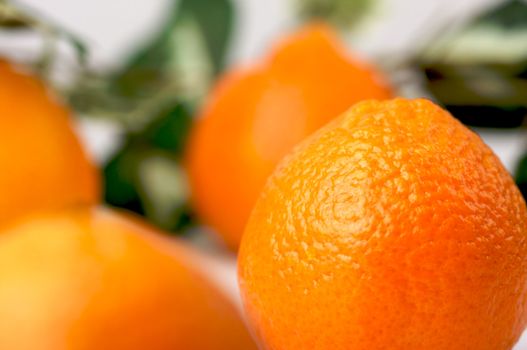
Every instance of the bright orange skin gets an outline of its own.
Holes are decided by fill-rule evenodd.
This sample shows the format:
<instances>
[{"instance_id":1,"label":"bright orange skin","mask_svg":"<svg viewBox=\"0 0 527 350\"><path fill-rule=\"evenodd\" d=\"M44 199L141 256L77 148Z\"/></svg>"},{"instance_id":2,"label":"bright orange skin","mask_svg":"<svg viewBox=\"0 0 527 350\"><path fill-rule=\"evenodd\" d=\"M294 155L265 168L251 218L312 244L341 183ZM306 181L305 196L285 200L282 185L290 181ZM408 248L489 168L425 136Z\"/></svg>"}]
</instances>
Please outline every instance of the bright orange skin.
<instances>
[{"instance_id":1,"label":"bright orange skin","mask_svg":"<svg viewBox=\"0 0 527 350\"><path fill-rule=\"evenodd\" d=\"M191 136L187 159L194 206L202 219L220 233L231 249L236 250L249 215L267 178L281 159L293 146L358 101L369 98L383 99L391 96L391 91L373 68L348 56L343 46L329 29L322 25L311 25L285 39L275 47L274 51L260 63L246 69L232 71L222 78L210 96Z\"/></svg>"},{"instance_id":2,"label":"bright orange skin","mask_svg":"<svg viewBox=\"0 0 527 350\"><path fill-rule=\"evenodd\" d=\"M130 220L115 213L100 209L78 209L59 213L41 214L27 218L0 237L0 348L12 350L76 350L80 349L145 350L181 350L257 349L234 308L208 281L202 278L197 269L197 255L182 244L162 237L137 220Z\"/></svg>"},{"instance_id":3,"label":"bright orange skin","mask_svg":"<svg viewBox=\"0 0 527 350\"><path fill-rule=\"evenodd\" d=\"M377 350L500 350L511 349L525 326L527 299L527 211L525 203L510 176L493 153L480 139L443 110L429 101L397 99L385 102L372 101L360 103L297 147L281 164L269 180L249 220L239 252L239 277L245 309L251 324L264 349L281 350Z\"/></svg>"},{"instance_id":4,"label":"bright orange skin","mask_svg":"<svg viewBox=\"0 0 527 350\"><path fill-rule=\"evenodd\" d=\"M0 227L15 218L35 210L59 208L64 206L81 203L96 203L99 199L99 179L97 171L87 158L70 124L69 112L49 94L44 85L35 78L22 72L5 61L0 59L0 170Z\"/></svg>"}]
</instances>

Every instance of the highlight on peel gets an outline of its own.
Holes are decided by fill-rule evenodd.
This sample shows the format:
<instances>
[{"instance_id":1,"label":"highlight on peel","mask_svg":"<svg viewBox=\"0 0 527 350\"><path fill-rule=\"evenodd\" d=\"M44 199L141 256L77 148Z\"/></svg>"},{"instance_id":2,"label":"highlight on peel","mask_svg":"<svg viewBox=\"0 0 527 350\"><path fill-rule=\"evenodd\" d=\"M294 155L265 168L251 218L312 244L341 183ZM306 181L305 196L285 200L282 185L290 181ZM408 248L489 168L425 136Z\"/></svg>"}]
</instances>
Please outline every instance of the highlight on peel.
<instances>
[{"instance_id":1,"label":"highlight on peel","mask_svg":"<svg viewBox=\"0 0 527 350\"><path fill-rule=\"evenodd\" d=\"M194 206L202 220L216 230L231 249L236 250L251 210L267 178L284 155L296 144L357 102L369 98L386 99L394 95L386 81L376 69L363 61L349 55L346 48L328 26L312 23L278 42L268 55L251 67L234 69L222 77L210 95L190 138L187 159Z\"/></svg>"},{"instance_id":2,"label":"highlight on peel","mask_svg":"<svg viewBox=\"0 0 527 350\"><path fill-rule=\"evenodd\" d=\"M238 349L243 350L256 348L234 307L201 273L197 254L180 242L171 240L156 233L139 221L105 209L79 208L30 216L11 226L0 237L0 348L14 350L142 349L163 350L183 349L192 350Z\"/></svg>"},{"instance_id":3,"label":"highlight on peel","mask_svg":"<svg viewBox=\"0 0 527 350\"><path fill-rule=\"evenodd\" d=\"M3 170L0 174L0 227L21 216L38 210L55 209L72 205L96 203L99 199L100 191L98 171L87 157L74 133L70 120L69 111L56 100L39 80L6 61L0 59L0 139L2 143L0 150L0 166Z\"/></svg>"},{"instance_id":4,"label":"highlight on peel","mask_svg":"<svg viewBox=\"0 0 527 350\"><path fill-rule=\"evenodd\" d=\"M299 349L326 350L359 349L450 350L511 350L527 323L527 213L526 204L510 176L495 155L480 139L441 108L426 100L395 99L390 101L366 101L358 104L301 144L283 160L266 185L248 222L239 253L239 279L245 309L251 326L264 349L294 350Z\"/></svg>"}]
</instances>

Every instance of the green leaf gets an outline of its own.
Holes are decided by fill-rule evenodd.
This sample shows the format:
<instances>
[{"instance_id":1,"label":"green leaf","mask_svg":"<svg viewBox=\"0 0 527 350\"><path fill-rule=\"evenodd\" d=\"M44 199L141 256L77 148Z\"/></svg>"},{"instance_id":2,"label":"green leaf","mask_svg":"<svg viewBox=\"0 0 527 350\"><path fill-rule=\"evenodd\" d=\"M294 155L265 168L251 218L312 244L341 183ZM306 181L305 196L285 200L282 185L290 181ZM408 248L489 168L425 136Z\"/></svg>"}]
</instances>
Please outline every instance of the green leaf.
<instances>
[{"instance_id":1,"label":"green leaf","mask_svg":"<svg viewBox=\"0 0 527 350\"><path fill-rule=\"evenodd\" d=\"M105 189L104 201L111 206L123 208L145 216L147 220L159 227L168 231L177 232L193 224L192 213L188 204L189 192L185 173L176 155L171 152L145 145L129 144L104 167Z\"/></svg>"},{"instance_id":2,"label":"green leaf","mask_svg":"<svg viewBox=\"0 0 527 350\"><path fill-rule=\"evenodd\" d=\"M520 0L512 0L506 2L490 12L485 14L476 21L476 24L489 24L509 29L527 29L527 2Z\"/></svg>"},{"instance_id":3,"label":"green leaf","mask_svg":"<svg viewBox=\"0 0 527 350\"><path fill-rule=\"evenodd\" d=\"M145 216L152 222L163 229L172 231L180 229L182 225L181 220L186 224L187 212L188 210L187 201L189 194L185 172L172 153L154 150L139 164L138 173L139 180L137 188L145 210Z\"/></svg>"},{"instance_id":4,"label":"green leaf","mask_svg":"<svg viewBox=\"0 0 527 350\"><path fill-rule=\"evenodd\" d=\"M469 22L463 29L439 37L431 43L416 61L419 69L423 71L426 78L426 87L430 93L461 121L469 125L506 128L517 127L525 123L527 107L527 82L526 78L527 66L527 3L517 0L512 0L501 4Z\"/></svg>"},{"instance_id":5,"label":"green leaf","mask_svg":"<svg viewBox=\"0 0 527 350\"><path fill-rule=\"evenodd\" d=\"M169 151L178 156L182 154L189 131L192 124L192 117L188 109L181 104L176 104L178 105L168 107L161 110L158 114L145 129L140 137L142 137L150 146Z\"/></svg>"},{"instance_id":6,"label":"green leaf","mask_svg":"<svg viewBox=\"0 0 527 350\"><path fill-rule=\"evenodd\" d=\"M525 199L527 200L527 154L525 154L523 158L520 161L517 169L516 176L516 181L521 192Z\"/></svg>"},{"instance_id":7,"label":"green leaf","mask_svg":"<svg viewBox=\"0 0 527 350\"><path fill-rule=\"evenodd\" d=\"M527 81L520 76L521 66L513 67L509 65L497 64L475 65L437 64L428 63L420 66L426 77L425 86L429 93L442 104L456 117L464 123L473 126L507 128L514 128L522 125L527 114Z\"/></svg>"},{"instance_id":8,"label":"green leaf","mask_svg":"<svg viewBox=\"0 0 527 350\"><path fill-rule=\"evenodd\" d=\"M225 62L226 50L228 46L230 37L232 30L232 25L234 18L234 8L230 0L181 0L180 10L182 16L189 16L193 18L198 25L213 63L215 73L219 73L222 69Z\"/></svg>"},{"instance_id":9,"label":"green leaf","mask_svg":"<svg viewBox=\"0 0 527 350\"><path fill-rule=\"evenodd\" d=\"M193 224L193 220L188 202L189 193L185 173L180 163L184 145L191 122L191 117L187 108L180 104L176 103L159 110L156 116L149 118L150 122L142 128L128 134L125 145L107 164L104 169L105 185L105 201L110 205L134 211L144 216L152 223L168 231L177 231Z\"/></svg>"},{"instance_id":10,"label":"green leaf","mask_svg":"<svg viewBox=\"0 0 527 350\"><path fill-rule=\"evenodd\" d=\"M299 14L304 20L325 20L341 27L350 28L354 28L370 11L374 5L375 0L294 0Z\"/></svg>"},{"instance_id":11,"label":"green leaf","mask_svg":"<svg viewBox=\"0 0 527 350\"><path fill-rule=\"evenodd\" d=\"M214 77L223 67L234 15L233 7L230 0L173 0L171 9L167 11L157 33L133 53L120 69L104 73L95 74L89 71L82 71L75 83L65 92L75 109L87 115L100 116L115 120L128 129L140 130L162 109L176 101L182 101L191 106L196 106L207 93ZM84 47L78 44L78 51L82 52Z\"/></svg>"},{"instance_id":12,"label":"green leaf","mask_svg":"<svg viewBox=\"0 0 527 350\"><path fill-rule=\"evenodd\" d=\"M104 193L104 201L110 205L127 209L143 215L144 211L142 202L136 188L137 184L137 168L142 160L141 151L129 145L123 148L117 155L108 162L104 168L103 172L105 188Z\"/></svg>"},{"instance_id":13,"label":"green leaf","mask_svg":"<svg viewBox=\"0 0 527 350\"><path fill-rule=\"evenodd\" d=\"M490 105L502 108L513 106L527 107L527 80L518 76L522 66L527 67L526 62L514 69L511 65L470 65L438 64L426 64L420 67L426 74L427 80L427 88L441 101L446 104L465 105Z\"/></svg>"},{"instance_id":14,"label":"green leaf","mask_svg":"<svg viewBox=\"0 0 527 350\"><path fill-rule=\"evenodd\" d=\"M430 62L445 62L459 64L498 63L509 65L514 65L519 61L527 60L527 3L522 0L507 1L475 18L460 30L439 36L436 40L432 40L423 53L421 59Z\"/></svg>"},{"instance_id":15,"label":"green leaf","mask_svg":"<svg viewBox=\"0 0 527 350\"><path fill-rule=\"evenodd\" d=\"M182 0L175 1L157 35L130 57L123 69L114 75L112 86L116 92L129 97L145 97L159 90L169 87L173 89L178 88L184 91L210 82L211 77L207 70L207 66L211 66L212 73L217 73L223 68L228 42L231 32L234 13L232 3L228 0ZM199 77L206 83L196 84L184 84L188 81L188 77ZM186 64L189 60L194 64L190 69ZM192 71L192 67L197 67L197 71Z\"/></svg>"},{"instance_id":16,"label":"green leaf","mask_svg":"<svg viewBox=\"0 0 527 350\"><path fill-rule=\"evenodd\" d=\"M115 73L111 79L111 84L112 92L129 97L134 97L142 94L151 93L159 86L164 84L168 78L165 74L165 70L168 62L172 59L172 49L169 39L172 30L175 24L176 11L172 10L169 20L154 39L131 56L123 69Z\"/></svg>"},{"instance_id":17,"label":"green leaf","mask_svg":"<svg viewBox=\"0 0 527 350\"><path fill-rule=\"evenodd\" d=\"M519 163L516 174L516 179L518 183L526 183L527 185L527 153L521 160Z\"/></svg>"}]
</instances>

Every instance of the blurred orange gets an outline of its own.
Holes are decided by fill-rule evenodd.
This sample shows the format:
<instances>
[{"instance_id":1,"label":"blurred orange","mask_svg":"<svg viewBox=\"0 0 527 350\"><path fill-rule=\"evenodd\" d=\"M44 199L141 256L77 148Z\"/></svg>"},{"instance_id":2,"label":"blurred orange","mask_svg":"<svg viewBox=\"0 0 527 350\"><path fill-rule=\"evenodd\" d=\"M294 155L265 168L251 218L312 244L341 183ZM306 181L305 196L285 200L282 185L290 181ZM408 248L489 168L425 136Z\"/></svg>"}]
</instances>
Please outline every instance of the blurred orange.
<instances>
[{"instance_id":1,"label":"blurred orange","mask_svg":"<svg viewBox=\"0 0 527 350\"><path fill-rule=\"evenodd\" d=\"M39 80L23 72L6 61L0 59L0 170L0 227L16 217L34 210L56 208L72 204L97 202L99 198L99 177L96 169L88 160L79 143L71 127L69 113L49 92Z\"/></svg>"},{"instance_id":2,"label":"blurred orange","mask_svg":"<svg viewBox=\"0 0 527 350\"><path fill-rule=\"evenodd\" d=\"M237 249L246 221L262 187L278 161L297 143L342 112L355 102L368 98L384 99L392 96L392 91L374 68L359 60L348 56L346 49L331 30L322 24L315 24L306 27L280 42L269 56L257 65L246 69L238 68L223 77L211 95L191 137L187 158L194 205L202 219L221 234L230 248Z\"/></svg>"},{"instance_id":3,"label":"blurred orange","mask_svg":"<svg viewBox=\"0 0 527 350\"><path fill-rule=\"evenodd\" d=\"M303 143L284 160L268 181L247 225L239 252L239 279L247 315L264 349L297 350L391 349L400 350L510 350L521 333L527 321L527 209L521 194L500 161L481 140L446 112L429 101L396 99L384 102L372 101L360 103Z\"/></svg>"},{"instance_id":4,"label":"blurred orange","mask_svg":"<svg viewBox=\"0 0 527 350\"><path fill-rule=\"evenodd\" d=\"M25 218L7 230L0 239L0 349L19 350L133 349L166 350L183 349L187 350L256 349L234 307L199 273L197 255L182 244L158 235L137 220L133 220L104 209L79 209L35 215Z\"/></svg>"}]
</instances>

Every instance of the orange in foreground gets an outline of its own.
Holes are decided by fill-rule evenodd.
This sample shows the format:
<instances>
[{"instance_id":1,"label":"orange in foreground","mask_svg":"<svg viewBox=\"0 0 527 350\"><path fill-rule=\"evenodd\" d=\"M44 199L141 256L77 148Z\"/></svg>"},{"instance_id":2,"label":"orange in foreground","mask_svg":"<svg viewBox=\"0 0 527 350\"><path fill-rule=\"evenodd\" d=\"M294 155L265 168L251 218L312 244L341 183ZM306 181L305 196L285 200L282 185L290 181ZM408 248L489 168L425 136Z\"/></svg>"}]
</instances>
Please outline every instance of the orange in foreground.
<instances>
[{"instance_id":1,"label":"orange in foreground","mask_svg":"<svg viewBox=\"0 0 527 350\"><path fill-rule=\"evenodd\" d=\"M221 235L232 250L237 249L248 217L267 178L284 155L296 144L358 101L369 98L385 99L391 96L391 91L375 69L363 62L349 56L344 46L330 29L322 25L311 25L285 39L275 46L271 54L256 65L243 69L236 69L221 79L209 98L190 140L189 151L187 158L194 205L201 218Z\"/></svg>"},{"instance_id":2,"label":"orange in foreground","mask_svg":"<svg viewBox=\"0 0 527 350\"><path fill-rule=\"evenodd\" d=\"M80 203L96 203L99 198L99 179L96 169L87 159L71 127L69 112L51 96L42 83L35 78L21 71L7 62L0 59L0 170L0 227L17 217L36 210L57 208Z\"/></svg>"},{"instance_id":3,"label":"orange in foreground","mask_svg":"<svg viewBox=\"0 0 527 350\"><path fill-rule=\"evenodd\" d=\"M25 219L7 230L0 238L0 349L19 350L78 350L83 349L134 350L180 350L256 349L234 308L208 281L203 279L197 272L197 255L180 243L170 241L139 223L103 209L78 209L59 213L43 214Z\"/></svg>"},{"instance_id":4,"label":"orange in foreground","mask_svg":"<svg viewBox=\"0 0 527 350\"><path fill-rule=\"evenodd\" d=\"M240 249L239 278L245 307L251 324L264 349L283 350L309 349L314 350L504 350L511 349L525 327L527 314L527 211L525 203L511 178L495 155L479 138L439 107L428 101L398 99L385 102L370 101L358 104L304 142L281 163L268 182L250 218Z\"/></svg>"}]
</instances>

